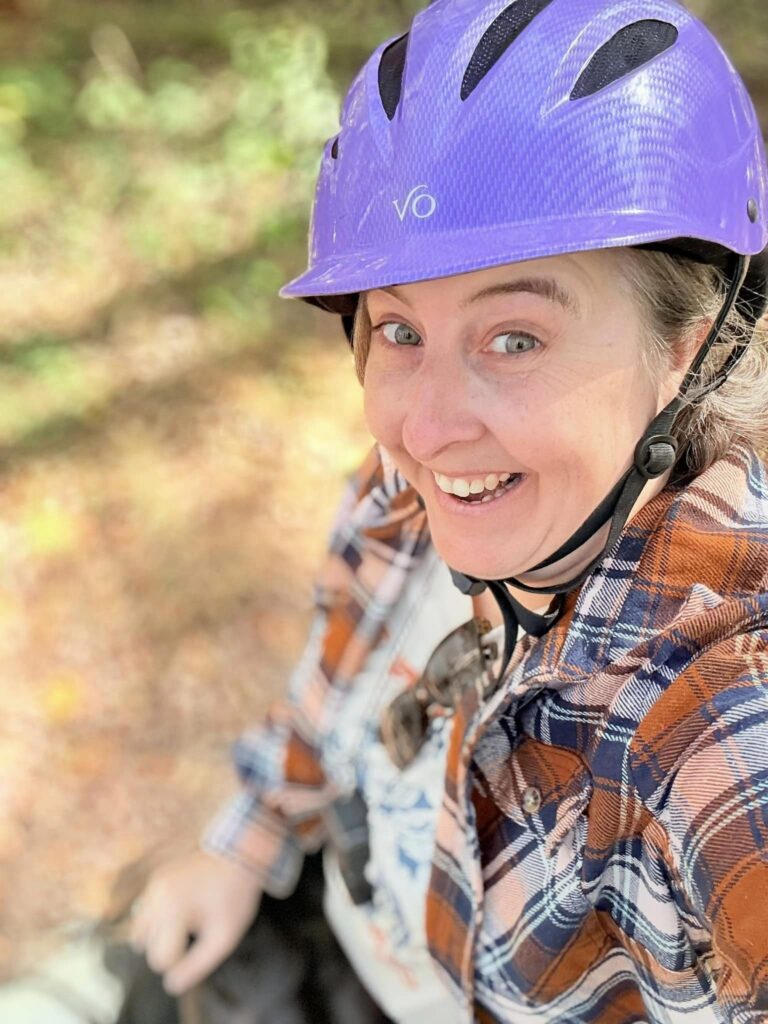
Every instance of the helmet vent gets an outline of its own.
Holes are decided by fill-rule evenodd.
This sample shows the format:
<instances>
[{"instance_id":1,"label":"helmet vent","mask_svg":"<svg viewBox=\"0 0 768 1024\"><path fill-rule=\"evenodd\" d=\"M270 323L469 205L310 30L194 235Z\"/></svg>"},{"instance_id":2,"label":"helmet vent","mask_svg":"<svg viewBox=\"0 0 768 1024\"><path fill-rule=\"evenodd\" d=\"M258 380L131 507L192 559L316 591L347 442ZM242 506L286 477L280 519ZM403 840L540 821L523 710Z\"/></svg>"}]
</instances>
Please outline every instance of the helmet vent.
<instances>
[{"instance_id":1,"label":"helmet vent","mask_svg":"<svg viewBox=\"0 0 768 1024\"><path fill-rule=\"evenodd\" d=\"M339 138L340 137L336 136L333 141L330 152L331 157L335 160L338 158L339 144Z\"/></svg>"},{"instance_id":2,"label":"helmet vent","mask_svg":"<svg viewBox=\"0 0 768 1024\"><path fill-rule=\"evenodd\" d=\"M553 0L517 0L501 12L491 24L480 39L465 71L461 89L461 99L465 100L510 46L542 11L550 4Z\"/></svg>"},{"instance_id":3,"label":"helmet vent","mask_svg":"<svg viewBox=\"0 0 768 1024\"><path fill-rule=\"evenodd\" d=\"M387 47L382 54L378 71L378 81L380 95L385 112L390 121L394 118L401 94L407 47L408 32Z\"/></svg>"},{"instance_id":4,"label":"helmet vent","mask_svg":"<svg viewBox=\"0 0 768 1024\"><path fill-rule=\"evenodd\" d=\"M581 99L594 94L637 70L674 45L678 39L679 31L673 24L657 20L643 20L624 27L597 51L580 76L571 94L571 100Z\"/></svg>"}]
</instances>

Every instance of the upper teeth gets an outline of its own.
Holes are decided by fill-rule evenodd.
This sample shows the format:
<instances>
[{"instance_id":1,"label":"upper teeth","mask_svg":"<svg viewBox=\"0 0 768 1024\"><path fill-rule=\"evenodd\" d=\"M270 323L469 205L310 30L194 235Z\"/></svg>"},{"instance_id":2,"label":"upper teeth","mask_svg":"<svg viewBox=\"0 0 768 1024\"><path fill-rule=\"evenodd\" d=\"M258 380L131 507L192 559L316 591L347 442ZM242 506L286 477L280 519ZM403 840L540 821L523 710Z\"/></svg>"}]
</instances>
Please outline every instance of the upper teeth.
<instances>
[{"instance_id":1,"label":"upper teeth","mask_svg":"<svg viewBox=\"0 0 768 1024\"><path fill-rule=\"evenodd\" d=\"M485 490L492 491L511 478L512 474L507 472L499 474L490 474L483 478L468 479L462 478L451 478L438 473L433 474L437 484L444 492L461 497L466 497L470 494L478 494Z\"/></svg>"}]
</instances>

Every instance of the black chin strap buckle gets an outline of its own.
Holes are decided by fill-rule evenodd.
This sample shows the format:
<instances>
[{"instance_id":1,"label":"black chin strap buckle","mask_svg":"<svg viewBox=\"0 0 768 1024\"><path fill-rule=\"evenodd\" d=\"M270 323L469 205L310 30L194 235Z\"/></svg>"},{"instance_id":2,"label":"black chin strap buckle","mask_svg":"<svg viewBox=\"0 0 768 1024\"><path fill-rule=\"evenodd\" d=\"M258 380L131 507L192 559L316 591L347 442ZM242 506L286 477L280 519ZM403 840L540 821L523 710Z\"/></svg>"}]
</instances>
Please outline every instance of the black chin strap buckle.
<instances>
[{"instance_id":1,"label":"black chin strap buckle","mask_svg":"<svg viewBox=\"0 0 768 1024\"><path fill-rule=\"evenodd\" d=\"M463 574L456 570L450 568L450 571L453 582L462 594L473 596L481 595L487 588L487 584L483 581L471 577Z\"/></svg>"},{"instance_id":2,"label":"black chin strap buckle","mask_svg":"<svg viewBox=\"0 0 768 1024\"><path fill-rule=\"evenodd\" d=\"M642 438L635 450L634 461L635 467L640 474L647 480L657 479L673 467L676 459L678 447L678 440L670 434L659 434Z\"/></svg>"}]
</instances>

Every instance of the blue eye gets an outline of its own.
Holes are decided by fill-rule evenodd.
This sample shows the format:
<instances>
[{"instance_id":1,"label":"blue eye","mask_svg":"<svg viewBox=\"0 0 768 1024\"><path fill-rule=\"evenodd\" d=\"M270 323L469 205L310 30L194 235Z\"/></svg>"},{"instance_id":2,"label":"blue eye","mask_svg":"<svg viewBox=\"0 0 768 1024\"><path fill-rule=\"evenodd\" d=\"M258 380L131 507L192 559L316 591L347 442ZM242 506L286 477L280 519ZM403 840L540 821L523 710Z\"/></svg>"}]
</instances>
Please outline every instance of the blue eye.
<instances>
[{"instance_id":1,"label":"blue eye","mask_svg":"<svg viewBox=\"0 0 768 1024\"><path fill-rule=\"evenodd\" d=\"M540 344L537 338L529 334L517 332L509 332L497 336L493 340L494 344L499 339L504 339L504 345L503 349L491 348L492 351L500 352L504 354L515 354L527 352L532 350Z\"/></svg>"},{"instance_id":2,"label":"blue eye","mask_svg":"<svg viewBox=\"0 0 768 1024\"><path fill-rule=\"evenodd\" d=\"M410 346L417 345L421 339L418 333L403 323L395 322L390 322L382 325L381 330L388 341L400 346ZM393 337L390 332L393 327L394 328Z\"/></svg>"}]
</instances>

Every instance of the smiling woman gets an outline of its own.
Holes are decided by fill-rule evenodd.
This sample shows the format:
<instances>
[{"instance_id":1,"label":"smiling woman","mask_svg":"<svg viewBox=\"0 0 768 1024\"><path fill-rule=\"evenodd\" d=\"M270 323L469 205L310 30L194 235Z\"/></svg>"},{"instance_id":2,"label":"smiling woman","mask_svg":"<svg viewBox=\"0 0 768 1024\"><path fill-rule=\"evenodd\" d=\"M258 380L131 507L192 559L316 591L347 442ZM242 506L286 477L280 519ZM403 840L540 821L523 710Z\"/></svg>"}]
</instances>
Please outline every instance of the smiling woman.
<instances>
[{"instance_id":1,"label":"smiling woman","mask_svg":"<svg viewBox=\"0 0 768 1024\"><path fill-rule=\"evenodd\" d=\"M364 387L368 427L430 507L439 498L429 480L430 470L441 490L462 495L439 480L482 476L487 463L525 480L524 453L542 449L556 455L562 469L545 473L553 493L549 514L558 525L534 550L520 538L520 529L545 526L546 507L527 508L507 502L504 543L487 531L494 521L482 519L482 540L497 554L514 560L506 572L489 561L467 569L474 556L465 537L458 540L459 553L441 545L437 505L429 517L434 539L450 565L484 578L519 575L549 549L556 549L608 491L624 467L635 440L678 391L694 355L724 304L723 274L708 264L643 249L619 249L546 259L365 293L356 311L352 342L358 378ZM677 442L676 460L659 483L696 476L741 442L761 451L768 447L768 327L735 305L722 327L718 345L710 350L699 374L701 388L711 385L728 356L754 337L725 389L713 391L697 402L687 397L671 431ZM437 463L443 447L455 453L463 429L482 437L474 448L505 449L471 469ZM461 348L460 369L449 369L450 345ZM634 507L634 513L662 488L648 486ZM461 400L471 394L470 425L462 414ZM416 392L425 379L435 400ZM582 552L582 565L595 553L594 544ZM460 515L462 510L443 502L439 507ZM422 325L431 314L435 319L431 331ZM432 348L430 357L410 350Z\"/></svg>"},{"instance_id":2,"label":"smiling woman","mask_svg":"<svg viewBox=\"0 0 768 1024\"><path fill-rule=\"evenodd\" d=\"M368 291L365 306L372 321L364 375L365 411L370 430L425 501L433 542L450 567L485 580L520 576L562 546L610 490L626 468L627 455L644 429L677 393L686 367L671 368L661 387L656 387L642 360L641 316L627 289L618 288L615 257L607 252L586 252L489 269L402 286L396 291ZM459 481L507 471L516 481L498 500L471 508L436 485L435 473ZM588 564L596 553L590 547L578 563L569 562L571 575Z\"/></svg>"},{"instance_id":3,"label":"smiling woman","mask_svg":"<svg viewBox=\"0 0 768 1024\"><path fill-rule=\"evenodd\" d=\"M305 851L324 846L327 916L351 963L378 1006L394 1021L703 1024L765 1021L768 1005L768 474L758 449L768 440L768 348L765 329L768 166L751 100L726 56L704 26L672 0L437 0L416 16L408 33L379 47L355 79L320 166L307 269L280 292L339 314L352 348L374 446L343 499L318 583L317 622L285 703L236 750L244 791L213 825L204 842L229 899L238 889L230 860L251 872L246 895L290 893Z\"/></svg>"}]
</instances>

